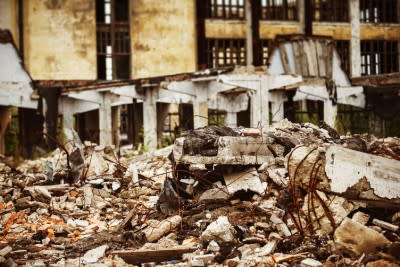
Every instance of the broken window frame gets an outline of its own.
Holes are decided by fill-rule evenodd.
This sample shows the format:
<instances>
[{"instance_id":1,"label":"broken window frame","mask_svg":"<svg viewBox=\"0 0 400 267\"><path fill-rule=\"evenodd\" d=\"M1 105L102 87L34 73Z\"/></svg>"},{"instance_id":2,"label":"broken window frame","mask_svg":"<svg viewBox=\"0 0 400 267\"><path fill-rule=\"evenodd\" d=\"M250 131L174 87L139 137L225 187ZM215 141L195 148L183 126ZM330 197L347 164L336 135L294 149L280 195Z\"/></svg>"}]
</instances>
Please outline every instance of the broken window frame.
<instances>
[{"instance_id":1,"label":"broken window frame","mask_svg":"<svg viewBox=\"0 0 400 267\"><path fill-rule=\"evenodd\" d=\"M208 0L207 3L207 18L218 19L228 19L241 20L245 19L245 8L244 1L246 0Z\"/></svg>"},{"instance_id":2,"label":"broken window frame","mask_svg":"<svg viewBox=\"0 0 400 267\"><path fill-rule=\"evenodd\" d=\"M349 6L348 1L328 0L312 0L313 10L313 20L321 22L350 22L350 17Z\"/></svg>"},{"instance_id":3,"label":"broken window frame","mask_svg":"<svg viewBox=\"0 0 400 267\"><path fill-rule=\"evenodd\" d=\"M365 23L398 23L397 4L397 0L360 0L360 22Z\"/></svg>"},{"instance_id":4,"label":"broken window frame","mask_svg":"<svg viewBox=\"0 0 400 267\"><path fill-rule=\"evenodd\" d=\"M206 52L207 68L213 68L224 67L238 65L246 65L246 46L245 39L206 39Z\"/></svg>"},{"instance_id":5,"label":"broken window frame","mask_svg":"<svg viewBox=\"0 0 400 267\"><path fill-rule=\"evenodd\" d=\"M261 0L261 20L273 20L294 21L298 21L298 13L297 0Z\"/></svg>"},{"instance_id":6,"label":"broken window frame","mask_svg":"<svg viewBox=\"0 0 400 267\"><path fill-rule=\"evenodd\" d=\"M124 1L110 0L96 0L96 13L97 22L96 26L97 38L97 53L98 79L105 80L129 79L131 75L130 71L131 67L130 29L129 20L129 1L125 0L125 2L128 6L125 15L120 15L117 11L121 12L124 8L117 6Z\"/></svg>"},{"instance_id":7,"label":"broken window frame","mask_svg":"<svg viewBox=\"0 0 400 267\"><path fill-rule=\"evenodd\" d=\"M375 40L361 40L361 75L373 75L386 73L397 72L399 71L399 60L398 43L397 41Z\"/></svg>"}]
</instances>

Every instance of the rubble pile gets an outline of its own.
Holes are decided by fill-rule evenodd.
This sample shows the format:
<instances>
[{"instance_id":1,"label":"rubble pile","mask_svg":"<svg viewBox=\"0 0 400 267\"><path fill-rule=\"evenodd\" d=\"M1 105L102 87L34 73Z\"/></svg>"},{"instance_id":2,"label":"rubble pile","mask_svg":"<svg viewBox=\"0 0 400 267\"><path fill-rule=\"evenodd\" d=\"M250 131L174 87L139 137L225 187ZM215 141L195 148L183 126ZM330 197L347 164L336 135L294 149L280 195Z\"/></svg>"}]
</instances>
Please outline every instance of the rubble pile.
<instances>
[{"instance_id":1,"label":"rubble pile","mask_svg":"<svg viewBox=\"0 0 400 267\"><path fill-rule=\"evenodd\" d=\"M89 142L81 143L78 138L43 158L25 161L15 169L3 160L0 164L0 265L59 266L309 266L399 266L400 259L400 138L378 139L367 135L341 137L327 125L297 124L284 120L262 133L260 129L231 128L211 126L186 132L183 136L177 139L174 146L162 149L153 154L136 156L132 158L118 157L111 147L102 147Z\"/></svg>"}]
</instances>

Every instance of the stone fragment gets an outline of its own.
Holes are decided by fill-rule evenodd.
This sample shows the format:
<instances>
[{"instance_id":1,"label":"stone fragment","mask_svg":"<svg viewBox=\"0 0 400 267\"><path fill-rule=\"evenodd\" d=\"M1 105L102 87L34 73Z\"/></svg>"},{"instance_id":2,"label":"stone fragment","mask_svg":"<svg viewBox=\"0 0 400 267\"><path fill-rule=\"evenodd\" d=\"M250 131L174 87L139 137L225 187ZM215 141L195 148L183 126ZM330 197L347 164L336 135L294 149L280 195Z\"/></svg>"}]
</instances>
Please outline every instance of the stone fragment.
<instances>
[{"instance_id":1,"label":"stone fragment","mask_svg":"<svg viewBox=\"0 0 400 267\"><path fill-rule=\"evenodd\" d=\"M233 240L234 238L234 232L235 232L233 227L228 220L229 219L225 216L220 216L217 220L209 224L205 231L200 235L202 239L207 241L212 240L225 242L229 242Z\"/></svg>"},{"instance_id":2,"label":"stone fragment","mask_svg":"<svg viewBox=\"0 0 400 267\"><path fill-rule=\"evenodd\" d=\"M374 230L350 219L349 218L345 218L339 227L335 230L334 237L335 243L338 249L341 250L352 253L358 256L363 253L367 254L376 252L385 247L390 245L390 241L385 237L381 234Z\"/></svg>"},{"instance_id":3,"label":"stone fragment","mask_svg":"<svg viewBox=\"0 0 400 267\"><path fill-rule=\"evenodd\" d=\"M387 260L382 259L366 263L366 267L397 267L400 266L396 263L387 261Z\"/></svg>"},{"instance_id":4,"label":"stone fragment","mask_svg":"<svg viewBox=\"0 0 400 267\"><path fill-rule=\"evenodd\" d=\"M352 219L353 220L361 224L366 225L368 223L370 216L367 214L363 212L359 211L357 211L357 212L353 214Z\"/></svg>"},{"instance_id":5,"label":"stone fragment","mask_svg":"<svg viewBox=\"0 0 400 267\"><path fill-rule=\"evenodd\" d=\"M374 218L371 223L382 228L393 232L397 232L399 230L399 226L397 225L392 224L388 222L387 222Z\"/></svg>"},{"instance_id":6,"label":"stone fragment","mask_svg":"<svg viewBox=\"0 0 400 267\"><path fill-rule=\"evenodd\" d=\"M227 200L231 197L230 196L227 192L227 188L225 187L215 187L217 188L212 188L205 191L200 195L199 200L200 201L206 201L223 200Z\"/></svg>"},{"instance_id":7,"label":"stone fragment","mask_svg":"<svg viewBox=\"0 0 400 267\"><path fill-rule=\"evenodd\" d=\"M156 222L150 223L150 225L146 228L143 231L148 241L151 242L155 241L159 239L164 235L175 229L182 221L182 217L178 215L177 215L170 217L160 222Z\"/></svg>"},{"instance_id":8,"label":"stone fragment","mask_svg":"<svg viewBox=\"0 0 400 267\"><path fill-rule=\"evenodd\" d=\"M260 194L264 192L266 188L263 184L260 179L257 171L255 167L251 167L238 172L228 174L224 174L224 179L229 193L232 194L241 190L247 191L251 191Z\"/></svg>"},{"instance_id":9,"label":"stone fragment","mask_svg":"<svg viewBox=\"0 0 400 267\"><path fill-rule=\"evenodd\" d=\"M305 259L300 262L300 266L303 267L315 267L322 266L322 263L314 259L310 258L307 258Z\"/></svg>"},{"instance_id":10,"label":"stone fragment","mask_svg":"<svg viewBox=\"0 0 400 267\"><path fill-rule=\"evenodd\" d=\"M108 245L103 245L98 247L97 247L86 252L83 257L82 259L83 263L87 264L90 263L96 263L100 258L104 257L105 253L105 252L108 248Z\"/></svg>"},{"instance_id":11,"label":"stone fragment","mask_svg":"<svg viewBox=\"0 0 400 267\"><path fill-rule=\"evenodd\" d=\"M213 252L217 252L220 251L220 247L216 241L212 240L211 240L208 245L207 247L207 251Z\"/></svg>"}]
</instances>

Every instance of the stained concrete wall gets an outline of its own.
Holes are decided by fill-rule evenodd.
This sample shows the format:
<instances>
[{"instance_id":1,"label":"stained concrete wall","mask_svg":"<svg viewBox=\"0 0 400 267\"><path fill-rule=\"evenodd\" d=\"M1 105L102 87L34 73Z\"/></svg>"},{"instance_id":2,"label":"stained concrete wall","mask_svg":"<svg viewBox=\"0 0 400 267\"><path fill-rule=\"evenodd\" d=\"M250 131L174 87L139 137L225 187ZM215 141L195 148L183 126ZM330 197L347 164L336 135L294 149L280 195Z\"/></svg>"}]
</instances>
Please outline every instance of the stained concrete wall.
<instances>
[{"instance_id":1,"label":"stained concrete wall","mask_svg":"<svg viewBox=\"0 0 400 267\"><path fill-rule=\"evenodd\" d=\"M75 79L96 79L97 74L96 57L96 33L95 0L29 0L24 2L24 50L25 64L28 70L34 79L74 80Z\"/></svg>"},{"instance_id":2,"label":"stained concrete wall","mask_svg":"<svg viewBox=\"0 0 400 267\"><path fill-rule=\"evenodd\" d=\"M195 12L195 0L170 0L161 2L157 0L130 0L131 29L132 67L132 78L137 78L164 75L185 72L195 71L196 67L196 47Z\"/></svg>"},{"instance_id":3,"label":"stained concrete wall","mask_svg":"<svg viewBox=\"0 0 400 267\"><path fill-rule=\"evenodd\" d=\"M11 33L14 41L18 48L19 43L18 28L18 17L17 0L0 0L0 28L2 29L6 29L10 30Z\"/></svg>"}]
</instances>

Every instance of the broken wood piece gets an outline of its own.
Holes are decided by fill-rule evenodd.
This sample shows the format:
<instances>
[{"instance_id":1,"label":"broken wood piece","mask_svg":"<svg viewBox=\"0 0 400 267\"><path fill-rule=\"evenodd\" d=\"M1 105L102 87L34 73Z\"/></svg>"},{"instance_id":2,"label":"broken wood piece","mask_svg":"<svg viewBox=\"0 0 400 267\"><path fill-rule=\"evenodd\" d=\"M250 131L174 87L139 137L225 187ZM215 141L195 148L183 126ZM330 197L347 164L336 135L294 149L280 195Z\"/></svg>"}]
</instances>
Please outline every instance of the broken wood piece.
<instances>
[{"instance_id":1,"label":"broken wood piece","mask_svg":"<svg viewBox=\"0 0 400 267\"><path fill-rule=\"evenodd\" d=\"M374 218L371 223L382 228L393 232L397 232L399 228L399 226L392 224L388 222L387 222Z\"/></svg>"},{"instance_id":2,"label":"broken wood piece","mask_svg":"<svg viewBox=\"0 0 400 267\"><path fill-rule=\"evenodd\" d=\"M194 252L197 248L182 246L177 246L179 247L165 249L151 250L127 250L115 251L110 254L121 257L124 261L130 264L138 264L150 262L160 262L172 260L177 260L181 259L183 254L188 253Z\"/></svg>"},{"instance_id":3,"label":"broken wood piece","mask_svg":"<svg viewBox=\"0 0 400 267\"><path fill-rule=\"evenodd\" d=\"M118 228L121 230L122 228L123 230L126 225L132 218L136 211L136 209L131 209L123 221L119 226Z\"/></svg>"}]
</instances>

